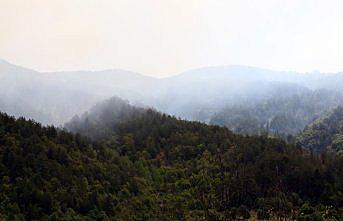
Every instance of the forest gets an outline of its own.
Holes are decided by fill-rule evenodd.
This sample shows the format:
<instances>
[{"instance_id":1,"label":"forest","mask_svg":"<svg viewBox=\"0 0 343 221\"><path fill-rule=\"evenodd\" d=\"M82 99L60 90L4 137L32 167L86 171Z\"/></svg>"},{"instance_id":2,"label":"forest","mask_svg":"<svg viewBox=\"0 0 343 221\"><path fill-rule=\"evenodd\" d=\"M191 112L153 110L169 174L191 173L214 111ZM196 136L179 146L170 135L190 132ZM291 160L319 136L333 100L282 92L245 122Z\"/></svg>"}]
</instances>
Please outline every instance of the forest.
<instances>
[{"instance_id":1,"label":"forest","mask_svg":"<svg viewBox=\"0 0 343 221\"><path fill-rule=\"evenodd\" d=\"M335 109L328 115L322 118L317 119L316 121L306 127L304 131L297 137L297 142L304 147L308 149L312 150L316 152L320 152L324 150L328 150L336 152L339 154L343 154L343 105Z\"/></svg>"},{"instance_id":2,"label":"forest","mask_svg":"<svg viewBox=\"0 0 343 221\"><path fill-rule=\"evenodd\" d=\"M31 120L11 117L4 113L0 115L0 172L1 176L0 209L1 219L8 220L239 220L252 218L256 219L337 220L343 220L343 157L331 151L312 152L299 145L289 144L279 138L271 138L265 135L259 136L236 135L226 128L183 120L149 109L133 107L126 102L117 98L113 98L96 106L87 113L74 119L66 125L64 130L50 126L44 126Z\"/></svg>"}]
</instances>

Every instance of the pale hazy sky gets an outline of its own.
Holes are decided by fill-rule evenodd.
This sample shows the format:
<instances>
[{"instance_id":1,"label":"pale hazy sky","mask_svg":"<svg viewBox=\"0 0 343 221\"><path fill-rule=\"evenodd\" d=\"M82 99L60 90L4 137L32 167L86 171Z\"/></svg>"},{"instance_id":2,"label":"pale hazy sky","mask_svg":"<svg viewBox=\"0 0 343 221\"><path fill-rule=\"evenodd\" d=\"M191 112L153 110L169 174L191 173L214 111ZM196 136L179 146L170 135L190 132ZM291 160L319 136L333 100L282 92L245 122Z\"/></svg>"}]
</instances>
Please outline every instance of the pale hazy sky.
<instances>
[{"instance_id":1,"label":"pale hazy sky","mask_svg":"<svg viewBox=\"0 0 343 221\"><path fill-rule=\"evenodd\" d=\"M317 0L258 0L252 1L242 0L115 0L0 0L0 57L13 63L42 71L58 71L62 70L122 68L154 76L161 76L173 74L192 68L207 66L241 64L283 70L292 70L304 72L315 70L326 72L343 71L343 1Z\"/></svg>"}]
</instances>

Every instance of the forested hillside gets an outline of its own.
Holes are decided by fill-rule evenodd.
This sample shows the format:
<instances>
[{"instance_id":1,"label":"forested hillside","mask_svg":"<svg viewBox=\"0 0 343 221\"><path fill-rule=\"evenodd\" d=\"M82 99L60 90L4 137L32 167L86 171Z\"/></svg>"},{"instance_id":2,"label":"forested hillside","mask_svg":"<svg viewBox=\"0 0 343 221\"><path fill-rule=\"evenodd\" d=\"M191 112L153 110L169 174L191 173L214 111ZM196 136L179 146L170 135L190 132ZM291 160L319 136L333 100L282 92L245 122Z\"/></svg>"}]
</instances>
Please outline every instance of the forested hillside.
<instances>
[{"instance_id":1,"label":"forested hillside","mask_svg":"<svg viewBox=\"0 0 343 221\"><path fill-rule=\"evenodd\" d=\"M334 110L327 116L317 120L312 124L307 127L306 128L303 133L298 136L297 140L299 143L307 148L312 150L316 152L319 152L325 149L328 150L332 150L338 152L338 154L343 154L343 105Z\"/></svg>"},{"instance_id":2,"label":"forested hillside","mask_svg":"<svg viewBox=\"0 0 343 221\"><path fill-rule=\"evenodd\" d=\"M310 155L301 148L290 145L278 139L272 139L262 136L246 137L235 135L225 128L180 120L173 117L150 110L133 107L119 99L113 98L108 103L104 102L82 117L70 124L69 128L91 137L92 140L51 127L43 127L39 124L22 118L16 119L5 114L0 114L0 202L0 218L6 220L208 220L231 220L253 216L262 219L268 219L272 217L292 217L301 220L321 220L321 217L336 219L342 219L343 163L342 158L333 154ZM82 130L76 129L82 125Z\"/></svg>"},{"instance_id":3,"label":"forested hillside","mask_svg":"<svg viewBox=\"0 0 343 221\"><path fill-rule=\"evenodd\" d=\"M232 130L233 132L243 134L261 134L265 133L276 134L285 137L288 135L297 135L309 124L318 118L323 117L333 109L343 103L343 98L342 94L334 91L326 90L304 90L294 94L280 92L280 93L262 101L258 102L252 102L231 107L226 108L214 115L209 123L213 124L225 126Z\"/></svg>"},{"instance_id":4,"label":"forested hillside","mask_svg":"<svg viewBox=\"0 0 343 221\"><path fill-rule=\"evenodd\" d=\"M232 134L229 130L216 126L208 126L200 123L183 121L151 110L137 109L118 99L114 98L97 106L89 113L67 125L73 131L82 133L107 146L114 147L120 156L128 157L132 162L147 166L144 173L150 182L150 187L156 195L155 202L159 205L156 214L164 219L179 220L185 219L190 220L204 219L211 220L231 220L235 217L248 217L253 214L261 218L269 218L273 216L284 217L296 217L300 220L319 218L326 213L337 218L341 215L343 179L341 171L343 164L342 159L334 154L326 153L319 155L311 155L299 147L292 146L278 139L272 139L262 136L245 137ZM124 117L127 121L118 123L117 119ZM97 135L101 130L101 136ZM111 112L107 110L117 110Z\"/></svg>"}]
</instances>

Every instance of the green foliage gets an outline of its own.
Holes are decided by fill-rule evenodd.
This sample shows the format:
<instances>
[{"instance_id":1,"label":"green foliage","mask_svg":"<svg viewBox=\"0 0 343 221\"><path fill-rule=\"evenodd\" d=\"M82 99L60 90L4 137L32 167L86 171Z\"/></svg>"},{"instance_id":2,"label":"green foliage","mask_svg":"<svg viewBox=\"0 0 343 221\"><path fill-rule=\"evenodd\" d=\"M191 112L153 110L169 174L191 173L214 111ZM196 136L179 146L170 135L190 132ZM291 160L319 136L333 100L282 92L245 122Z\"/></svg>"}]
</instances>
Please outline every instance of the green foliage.
<instances>
[{"instance_id":1,"label":"green foliage","mask_svg":"<svg viewBox=\"0 0 343 221\"><path fill-rule=\"evenodd\" d=\"M259 217L289 217L299 215L298 211L307 211L302 202L309 202L311 206L322 204L328 209L327 216L340 217L342 212L343 170L342 157L327 153L326 160L315 155L311 155L300 148L290 145L279 139L272 139L265 136L244 136L232 134L227 128L182 120L150 110L136 109L124 105L120 112L126 115L126 121L109 120L113 114L115 118L123 115L102 110L102 106L92 117L93 113L71 123L68 127L92 139L51 127L43 127L35 122L22 119L15 119L4 114L0 114L0 214L7 220L174 220L232 220L240 218L249 218L256 210ZM314 209L324 214L320 209ZM88 118L88 123L83 122Z\"/></svg>"},{"instance_id":2,"label":"green foliage","mask_svg":"<svg viewBox=\"0 0 343 221\"><path fill-rule=\"evenodd\" d=\"M313 151L318 152L325 150L331 150L339 153L343 151L343 105L332 111L327 117L320 119L316 121L305 129L303 133L298 136L297 141L301 145Z\"/></svg>"}]
</instances>

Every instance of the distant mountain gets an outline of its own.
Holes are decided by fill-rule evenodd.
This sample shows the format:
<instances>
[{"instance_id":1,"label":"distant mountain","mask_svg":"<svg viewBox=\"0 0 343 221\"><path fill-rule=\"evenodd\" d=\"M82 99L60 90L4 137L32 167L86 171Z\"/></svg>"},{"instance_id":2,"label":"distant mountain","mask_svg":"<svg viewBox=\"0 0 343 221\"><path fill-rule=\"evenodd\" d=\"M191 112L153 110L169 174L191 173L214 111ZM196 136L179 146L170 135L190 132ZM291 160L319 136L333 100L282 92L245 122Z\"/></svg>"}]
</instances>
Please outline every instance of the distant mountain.
<instances>
[{"instance_id":1,"label":"distant mountain","mask_svg":"<svg viewBox=\"0 0 343 221\"><path fill-rule=\"evenodd\" d=\"M28 118L32 118L44 124L51 124L60 125L70 120L74 115L83 113L96 103L100 101L116 95L129 99L142 100L142 97L150 97L150 94L145 96L144 92L153 85L154 79L131 72L119 70L111 70L92 72L83 71L77 72L45 73L40 73L35 71L10 64L4 61L0 61L0 110L10 113L16 116L24 116Z\"/></svg>"},{"instance_id":2,"label":"distant mountain","mask_svg":"<svg viewBox=\"0 0 343 221\"><path fill-rule=\"evenodd\" d=\"M291 72L281 72L245 66L224 66L203 68L187 71L178 75L166 78L158 79L123 70L85 71L42 73L16 66L1 60L0 65L0 110L19 116L33 118L44 124L61 125L68 121L75 115L80 115L96 103L113 96L117 96L129 101L134 104L146 105L156 109L185 119L206 122L210 122L214 114L219 113L224 109L262 103L269 99L275 99L301 93L303 91L324 89L337 91L343 93L342 85L343 81L343 73L333 74L324 74L318 73L302 74Z\"/></svg>"},{"instance_id":3,"label":"distant mountain","mask_svg":"<svg viewBox=\"0 0 343 221\"><path fill-rule=\"evenodd\" d=\"M314 123L307 126L305 130L298 136L297 141L303 146L313 151L318 152L324 150L335 151L343 155L343 105L334 110L328 115L325 117L317 119Z\"/></svg>"},{"instance_id":4,"label":"distant mountain","mask_svg":"<svg viewBox=\"0 0 343 221\"><path fill-rule=\"evenodd\" d=\"M213 114L224 108L250 103L259 103L271 98L290 96L300 91L324 89L337 91L343 93L343 88L337 85L343 85L343 75L339 73L337 74L330 74L312 73L304 74L292 72L282 72L244 66L221 66L217 67L210 67L192 70L185 72L173 77L162 79L165 85L165 106L157 108L166 112L189 119L209 122ZM208 114L204 114L203 108Z\"/></svg>"}]
</instances>

